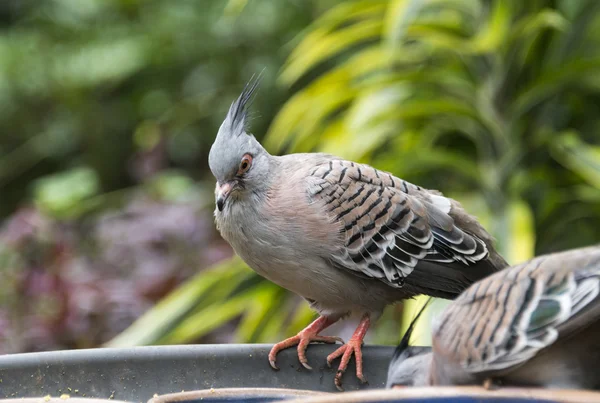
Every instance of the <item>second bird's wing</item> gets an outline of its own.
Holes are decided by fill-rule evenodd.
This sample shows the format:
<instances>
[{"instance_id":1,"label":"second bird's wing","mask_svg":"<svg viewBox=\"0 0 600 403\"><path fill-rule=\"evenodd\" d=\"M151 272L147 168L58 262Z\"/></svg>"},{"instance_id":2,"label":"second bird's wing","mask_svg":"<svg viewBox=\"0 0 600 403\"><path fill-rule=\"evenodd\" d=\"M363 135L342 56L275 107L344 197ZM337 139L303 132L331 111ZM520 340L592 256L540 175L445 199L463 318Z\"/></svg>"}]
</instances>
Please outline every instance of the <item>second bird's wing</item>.
<instances>
[{"instance_id":1,"label":"second bird's wing","mask_svg":"<svg viewBox=\"0 0 600 403\"><path fill-rule=\"evenodd\" d=\"M566 337L579 331L592 322L600 320L600 246L596 246L538 257L526 263L506 269L474 284L447 307L433 333L433 349L437 363L445 363L473 374L504 370L521 365L562 337Z\"/></svg>"}]
</instances>

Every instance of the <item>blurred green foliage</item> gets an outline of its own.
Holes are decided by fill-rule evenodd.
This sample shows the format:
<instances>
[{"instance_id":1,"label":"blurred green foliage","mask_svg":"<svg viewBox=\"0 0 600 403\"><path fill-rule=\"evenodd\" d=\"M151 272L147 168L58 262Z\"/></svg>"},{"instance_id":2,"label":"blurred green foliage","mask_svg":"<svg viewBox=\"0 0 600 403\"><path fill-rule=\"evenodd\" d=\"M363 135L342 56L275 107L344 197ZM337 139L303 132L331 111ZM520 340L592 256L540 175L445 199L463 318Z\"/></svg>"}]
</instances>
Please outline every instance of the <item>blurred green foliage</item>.
<instances>
[{"instance_id":1,"label":"blurred green foliage","mask_svg":"<svg viewBox=\"0 0 600 403\"><path fill-rule=\"evenodd\" d=\"M268 95L256 100L256 106L263 118L254 119L257 132L265 132L270 118L285 98L283 91L272 91L276 72L286 56L282 50L295 35L308 24L316 8L311 2L299 1L273 2L267 1L123 0L12 0L0 3L0 190L2 194L0 217L6 216L31 195L33 181L49 174L74 169L77 173L54 177L66 186L80 187L76 183L84 170L93 184L85 191L64 192L60 185L46 186L36 194L52 209L70 210L71 206L65 198L73 198L74 205L93 195L134 185L164 168L177 167L196 180L208 177L207 154L222 117L246 80L254 73L265 69L264 89Z\"/></svg>"},{"instance_id":2,"label":"blurred green foliage","mask_svg":"<svg viewBox=\"0 0 600 403\"><path fill-rule=\"evenodd\" d=\"M212 180L206 166L207 152L226 110L250 76L265 67L265 78L252 110L264 117L253 121L252 130L273 153L323 151L376 166L422 186L439 190L463 203L497 239L500 250L512 264L535 255L599 242L600 212L600 2L593 0L477 0L219 1L12 1L0 17L6 29L0 40L0 101L0 190L3 196L0 213L6 215L29 198L54 220L96 221L94 213L122 206L131 188L165 201L202 206L207 217L210 213ZM107 345L116 346L204 341L271 342L299 331L313 316L305 303L249 271L237 257L202 271L174 290ZM411 318L419 300L387 309L372 335L375 342L394 343L401 337L398 323ZM444 304L436 302L430 311L438 311ZM179 257L176 249L164 253ZM420 334L427 335L426 320Z\"/></svg>"}]
</instances>

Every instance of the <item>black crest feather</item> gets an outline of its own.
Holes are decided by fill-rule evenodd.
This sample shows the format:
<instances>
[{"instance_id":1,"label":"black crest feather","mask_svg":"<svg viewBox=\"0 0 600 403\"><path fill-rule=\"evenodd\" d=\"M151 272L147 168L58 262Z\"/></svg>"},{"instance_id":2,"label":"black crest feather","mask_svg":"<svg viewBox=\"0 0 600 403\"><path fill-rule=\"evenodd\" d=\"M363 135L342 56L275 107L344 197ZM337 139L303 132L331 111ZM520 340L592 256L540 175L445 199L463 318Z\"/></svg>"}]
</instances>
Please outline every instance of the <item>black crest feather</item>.
<instances>
[{"instance_id":1,"label":"black crest feather","mask_svg":"<svg viewBox=\"0 0 600 403\"><path fill-rule=\"evenodd\" d=\"M411 322L402 339L396 348L393 356L392 361L398 360L404 352L406 352L409 346L410 339L414 330L414 328L418 320L429 304L433 298L428 298L423 306Z\"/></svg>"},{"instance_id":2,"label":"black crest feather","mask_svg":"<svg viewBox=\"0 0 600 403\"><path fill-rule=\"evenodd\" d=\"M231 134L240 135L243 131L247 129L247 111L253 99L253 96L259 86L264 70L258 74L252 76L248 83L247 83L239 97L232 103L227 116L230 126Z\"/></svg>"}]
</instances>

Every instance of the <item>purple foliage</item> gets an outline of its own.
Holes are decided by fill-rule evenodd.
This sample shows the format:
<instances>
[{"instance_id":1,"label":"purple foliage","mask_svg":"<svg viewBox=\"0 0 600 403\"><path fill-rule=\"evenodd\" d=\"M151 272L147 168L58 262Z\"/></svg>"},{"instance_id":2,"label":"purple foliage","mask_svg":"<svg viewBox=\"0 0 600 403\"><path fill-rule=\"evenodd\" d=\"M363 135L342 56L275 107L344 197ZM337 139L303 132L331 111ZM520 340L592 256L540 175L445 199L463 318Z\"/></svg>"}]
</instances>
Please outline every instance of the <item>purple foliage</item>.
<instances>
[{"instance_id":1,"label":"purple foliage","mask_svg":"<svg viewBox=\"0 0 600 403\"><path fill-rule=\"evenodd\" d=\"M120 333L157 301L199 270L231 255L231 249L215 232L210 213L196 209L190 204L168 204L153 200L139 193L124 209L84 220L69 222L59 222L30 207L20 209L0 227L0 353L8 353L60 349L96 347Z\"/></svg>"}]
</instances>

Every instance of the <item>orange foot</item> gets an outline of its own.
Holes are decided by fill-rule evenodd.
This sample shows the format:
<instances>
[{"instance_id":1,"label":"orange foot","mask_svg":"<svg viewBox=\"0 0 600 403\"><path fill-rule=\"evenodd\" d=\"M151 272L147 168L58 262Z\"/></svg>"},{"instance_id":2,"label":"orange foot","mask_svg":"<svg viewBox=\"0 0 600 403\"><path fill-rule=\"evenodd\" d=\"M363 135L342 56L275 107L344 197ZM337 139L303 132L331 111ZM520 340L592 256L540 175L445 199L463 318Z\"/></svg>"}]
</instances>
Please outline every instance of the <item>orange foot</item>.
<instances>
[{"instance_id":1,"label":"orange foot","mask_svg":"<svg viewBox=\"0 0 600 403\"><path fill-rule=\"evenodd\" d=\"M270 351L269 356L269 362L272 368L277 370L279 369L276 364L276 355L282 350L297 345L298 357L301 364L307 369L311 370L312 368L308 363L306 356L306 350L310 342L316 342L332 344L339 342L343 343L343 341L340 337L322 336L318 335L319 332L337 321L337 319L321 316L303 330L296 335L274 345Z\"/></svg>"},{"instance_id":2,"label":"orange foot","mask_svg":"<svg viewBox=\"0 0 600 403\"><path fill-rule=\"evenodd\" d=\"M327 363L329 367L331 367L332 361L341 356L342 357L335 378L335 385L338 390L343 391L342 384L342 377L348 366L348 365L353 353L355 355L356 365L356 377L363 383L367 382L363 374L362 359L362 346L364 337L370 325L370 318L368 315L364 315L356 330L348 343L340 347L327 357Z\"/></svg>"}]
</instances>

